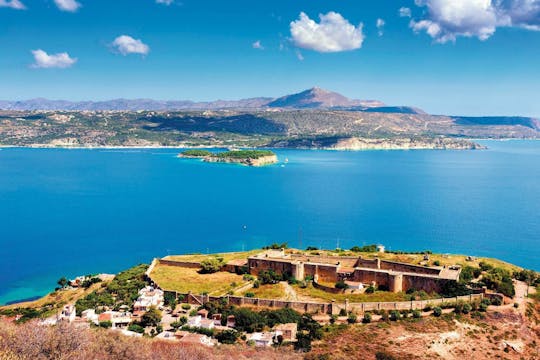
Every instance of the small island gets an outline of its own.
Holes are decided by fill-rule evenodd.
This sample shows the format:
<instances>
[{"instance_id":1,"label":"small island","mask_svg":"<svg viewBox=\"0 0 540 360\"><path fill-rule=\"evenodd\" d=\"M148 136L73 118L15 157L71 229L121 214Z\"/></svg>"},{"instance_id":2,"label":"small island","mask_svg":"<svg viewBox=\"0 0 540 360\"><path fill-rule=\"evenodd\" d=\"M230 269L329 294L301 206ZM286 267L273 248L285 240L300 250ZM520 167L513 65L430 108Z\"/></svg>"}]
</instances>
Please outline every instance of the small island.
<instances>
[{"instance_id":1,"label":"small island","mask_svg":"<svg viewBox=\"0 0 540 360\"><path fill-rule=\"evenodd\" d=\"M178 157L183 158L196 158L201 159L206 162L212 162L235 163L248 166L263 166L277 163L278 161L277 155L273 152L269 150L237 150L214 153L207 150L195 149L187 150L179 154Z\"/></svg>"}]
</instances>

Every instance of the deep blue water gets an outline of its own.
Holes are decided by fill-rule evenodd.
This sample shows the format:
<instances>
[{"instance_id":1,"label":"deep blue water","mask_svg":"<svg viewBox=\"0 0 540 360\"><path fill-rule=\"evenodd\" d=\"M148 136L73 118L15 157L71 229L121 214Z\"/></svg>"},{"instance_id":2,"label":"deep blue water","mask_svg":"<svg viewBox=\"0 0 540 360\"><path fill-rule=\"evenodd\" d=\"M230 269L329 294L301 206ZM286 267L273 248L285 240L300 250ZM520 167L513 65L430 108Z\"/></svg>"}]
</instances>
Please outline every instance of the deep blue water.
<instances>
[{"instance_id":1,"label":"deep blue water","mask_svg":"<svg viewBox=\"0 0 540 360\"><path fill-rule=\"evenodd\" d=\"M380 151L348 152L277 150L280 160L289 159L289 163L260 168L249 168L236 165L202 163L196 160L176 159L176 149L120 150L0 149L0 303L44 294L53 288L58 277L101 272L115 272L141 262L150 262L152 258L174 253L229 251L253 248L274 242L286 242L297 247L301 231L303 248L308 245L329 248L381 243L391 249L420 250L497 257L529 268L540 269L540 141L509 141L505 142L483 142L491 148L486 151Z\"/></svg>"}]
</instances>

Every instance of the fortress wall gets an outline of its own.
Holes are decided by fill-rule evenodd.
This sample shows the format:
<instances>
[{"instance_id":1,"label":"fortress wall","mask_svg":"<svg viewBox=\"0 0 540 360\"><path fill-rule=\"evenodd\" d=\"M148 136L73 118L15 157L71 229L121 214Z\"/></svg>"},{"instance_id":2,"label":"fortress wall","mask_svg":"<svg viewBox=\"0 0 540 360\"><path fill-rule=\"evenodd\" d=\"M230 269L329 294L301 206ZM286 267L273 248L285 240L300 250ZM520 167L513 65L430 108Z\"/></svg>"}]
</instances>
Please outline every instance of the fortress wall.
<instances>
[{"instance_id":1,"label":"fortress wall","mask_svg":"<svg viewBox=\"0 0 540 360\"><path fill-rule=\"evenodd\" d=\"M451 280L439 279L412 275L404 274L403 277L403 282L402 291L406 291L410 289L423 290L429 293L436 292L440 292L442 286L448 281L453 281Z\"/></svg>"},{"instance_id":2,"label":"fortress wall","mask_svg":"<svg viewBox=\"0 0 540 360\"><path fill-rule=\"evenodd\" d=\"M383 260L380 260L380 268L386 270L392 270L398 272L405 272L421 274L432 275L439 275L441 270L427 267L401 263Z\"/></svg>"},{"instance_id":3,"label":"fortress wall","mask_svg":"<svg viewBox=\"0 0 540 360\"><path fill-rule=\"evenodd\" d=\"M293 276L296 272L296 266L287 261L283 261L275 259L263 258L258 258L256 259L250 258L248 262L249 269L250 275L258 275L260 271L268 270L272 270L279 274L287 273L291 273Z\"/></svg>"},{"instance_id":4,"label":"fortress wall","mask_svg":"<svg viewBox=\"0 0 540 360\"><path fill-rule=\"evenodd\" d=\"M376 269L378 268L378 265L379 259L369 259L357 258L357 261L354 267L360 267Z\"/></svg>"},{"instance_id":5,"label":"fortress wall","mask_svg":"<svg viewBox=\"0 0 540 360\"><path fill-rule=\"evenodd\" d=\"M365 269L355 269L353 276L351 280L357 282L361 282L364 284L370 284L374 281L377 285L381 285L390 287L390 278L389 274L384 272L372 271Z\"/></svg>"},{"instance_id":6,"label":"fortress wall","mask_svg":"<svg viewBox=\"0 0 540 360\"><path fill-rule=\"evenodd\" d=\"M291 254L291 259L304 262L309 262L322 264L337 265L339 262L342 266L349 267L354 267L359 258L360 257L354 256L330 256L312 255L312 256L301 254Z\"/></svg>"},{"instance_id":7,"label":"fortress wall","mask_svg":"<svg viewBox=\"0 0 540 360\"><path fill-rule=\"evenodd\" d=\"M190 268L201 268L200 263L194 262L184 262L180 261L170 260L158 259L159 264L164 265L181 267Z\"/></svg>"}]
</instances>

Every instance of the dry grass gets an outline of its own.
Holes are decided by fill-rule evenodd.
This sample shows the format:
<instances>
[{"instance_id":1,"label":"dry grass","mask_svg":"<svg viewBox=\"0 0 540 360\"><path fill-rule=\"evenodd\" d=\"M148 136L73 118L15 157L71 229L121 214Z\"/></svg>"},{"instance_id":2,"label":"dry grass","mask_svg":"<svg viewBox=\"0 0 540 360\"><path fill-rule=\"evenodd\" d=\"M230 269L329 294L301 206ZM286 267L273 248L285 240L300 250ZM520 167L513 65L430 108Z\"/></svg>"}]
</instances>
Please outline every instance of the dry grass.
<instances>
[{"instance_id":1,"label":"dry grass","mask_svg":"<svg viewBox=\"0 0 540 360\"><path fill-rule=\"evenodd\" d=\"M286 300L286 293L281 283L273 285L267 284L269 285L262 285L258 288L252 288L246 291L242 292L241 296L245 296L246 293L250 292L254 294L256 298L267 299Z\"/></svg>"},{"instance_id":2,"label":"dry grass","mask_svg":"<svg viewBox=\"0 0 540 360\"><path fill-rule=\"evenodd\" d=\"M263 250L258 249L245 252L237 252L221 253L206 255L208 254L200 254L178 255L173 255L167 256L162 259L169 260L187 262L200 262L210 256L218 256L223 258L225 262L231 261L232 260L245 259L249 256L251 256L259 253Z\"/></svg>"},{"instance_id":3,"label":"dry grass","mask_svg":"<svg viewBox=\"0 0 540 360\"><path fill-rule=\"evenodd\" d=\"M223 295L234 288L246 283L240 275L226 272L219 272L211 274L199 274L197 269L188 268L158 264L151 274L152 279L164 290L175 291L182 293L187 293L190 291L196 294L206 293L218 296ZM237 283L234 287L230 284Z\"/></svg>"},{"instance_id":4,"label":"dry grass","mask_svg":"<svg viewBox=\"0 0 540 360\"><path fill-rule=\"evenodd\" d=\"M310 284L307 288L302 288L299 286L295 286L294 288L298 295L304 300L328 302L334 300L338 302L343 302L347 299L351 302L383 302L406 301L410 299L405 293L394 293L386 291L377 291L372 294L353 294L349 293L347 294L343 293L333 294L320 289L315 288Z\"/></svg>"},{"instance_id":5,"label":"dry grass","mask_svg":"<svg viewBox=\"0 0 540 360\"><path fill-rule=\"evenodd\" d=\"M0 310L8 309L23 308L41 308L50 304L54 304L58 307L62 306L68 303L73 303L77 300L84 297L93 291L101 287L105 282L100 282L93 285L87 289L80 288L61 290L53 292L39 299L33 301L18 303L0 307Z\"/></svg>"}]
</instances>

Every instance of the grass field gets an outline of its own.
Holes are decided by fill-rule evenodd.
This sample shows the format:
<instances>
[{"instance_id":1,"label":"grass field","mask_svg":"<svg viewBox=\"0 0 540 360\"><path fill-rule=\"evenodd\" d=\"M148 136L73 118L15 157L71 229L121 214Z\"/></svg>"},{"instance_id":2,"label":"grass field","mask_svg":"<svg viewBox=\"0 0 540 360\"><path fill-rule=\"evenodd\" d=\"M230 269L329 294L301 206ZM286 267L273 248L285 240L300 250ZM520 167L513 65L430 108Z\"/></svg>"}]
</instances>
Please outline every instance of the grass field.
<instances>
[{"instance_id":1,"label":"grass field","mask_svg":"<svg viewBox=\"0 0 540 360\"><path fill-rule=\"evenodd\" d=\"M224 295L229 291L246 283L243 279L241 275L225 272L219 272L211 274L199 274L197 269L179 267L158 264L154 269L151 274L152 279L164 290L175 291L182 293L187 293L190 291L196 294L206 293L217 296ZM231 285L235 282L235 286Z\"/></svg>"},{"instance_id":2,"label":"grass field","mask_svg":"<svg viewBox=\"0 0 540 360\"><path fill-rule=\"evenodd\" d=\"M286 300L286 294L282 284L278 283L280 284L270 285L271 284L266 285L262 285L258 288L252 288L248 290L244 291L239 295L243 296L247 293L253 293L255 298L267 299Z\"/></svg>"},{"instance_id":3,"label":"grass field","mask_svg":"<svg viewBox=\"0 0 540 360\"><path fill-rule=\"evenodd\" d=\"M338 302L343 302L347 299L351 302L383 302L406 301L410 300L410 296L402 292L398 293L394 293L386 291L377 291L372 294L347 294L343 293L333 294L320 289L315 288L310 284L307 288L302 288L299 286L294 286L294 289L299 296L306 300L311 299L311 301L320 302L330 302L334 300Z\"/></svg>"},{"instance_id":4,"label":"grass field","mask_svg":"<svg viewBox=\"0 0 540 360\"><path fill-rule=\"evenodd\" d=\"M232 260L245 259L249 256L251 256L259 253L263 250L257 249L245 252L237 252L221 253L206 255L208 254L200 254L178 255L173 255L167 256L162 259L167 260L188 262L200 262L210 256L215 256L222 257L225 263Z\"/></svg>"}]
</instances>

